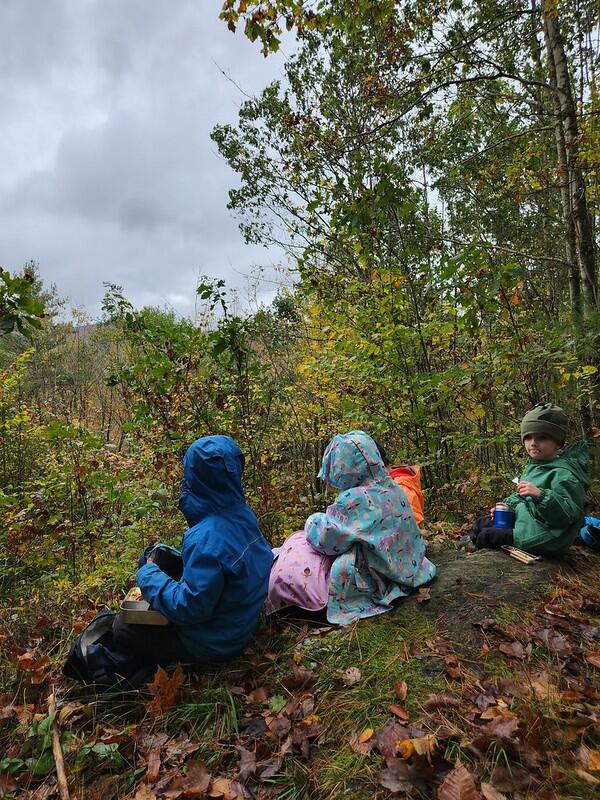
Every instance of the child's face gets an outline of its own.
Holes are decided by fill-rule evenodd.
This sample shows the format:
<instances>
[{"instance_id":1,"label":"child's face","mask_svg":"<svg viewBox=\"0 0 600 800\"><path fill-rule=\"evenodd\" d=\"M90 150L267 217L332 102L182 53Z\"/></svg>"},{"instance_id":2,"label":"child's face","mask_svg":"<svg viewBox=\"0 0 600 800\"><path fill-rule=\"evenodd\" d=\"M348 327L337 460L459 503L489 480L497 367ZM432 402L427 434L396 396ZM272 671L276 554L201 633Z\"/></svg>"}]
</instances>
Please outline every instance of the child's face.
<instances>
[{"instance_id":1,"label":"child's face","mask_svg":"<svg viewBox=\"0 0 600 800\"><path fill-rule=\"evenodd\" d=\"M534 434L530 434L524 437L524 446L528 455L534 459L544 461L553 459L558 455L559 447L556 441L549 437L544 435Z\"/></svg>"}]
</instances>

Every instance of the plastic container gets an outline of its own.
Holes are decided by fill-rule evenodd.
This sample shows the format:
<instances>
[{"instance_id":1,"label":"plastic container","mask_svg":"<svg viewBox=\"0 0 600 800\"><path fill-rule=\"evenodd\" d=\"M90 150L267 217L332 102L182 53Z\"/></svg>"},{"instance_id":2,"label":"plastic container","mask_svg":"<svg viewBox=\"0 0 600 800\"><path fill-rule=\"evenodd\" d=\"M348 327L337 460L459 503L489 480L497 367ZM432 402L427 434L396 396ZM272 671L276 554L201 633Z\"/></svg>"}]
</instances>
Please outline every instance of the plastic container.
<instances>
[{"instance_id":1,"label":"plastic container","mask_svg":"<svg viewBox=\"0 0 600 800\"><path fill-rule=\"evenodd\" d=\"M150 609L149 602L142 600L126 600L122 601L120 607L122 620L126 623L137 625L156 625L163 626L169 624L169 620L157 611Z\"/></svg>"}]
</instances>

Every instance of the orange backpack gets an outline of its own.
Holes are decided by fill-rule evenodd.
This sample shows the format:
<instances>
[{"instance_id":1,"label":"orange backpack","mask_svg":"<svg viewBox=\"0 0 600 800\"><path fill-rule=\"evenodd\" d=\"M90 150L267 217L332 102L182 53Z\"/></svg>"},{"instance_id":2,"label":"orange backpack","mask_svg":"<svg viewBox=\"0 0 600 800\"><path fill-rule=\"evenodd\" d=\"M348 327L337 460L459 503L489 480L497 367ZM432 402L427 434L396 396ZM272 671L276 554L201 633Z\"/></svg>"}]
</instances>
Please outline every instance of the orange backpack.
<instances>
[{"instance_id":1,"label":"orange backpack","mask_svg":"<svg viewBox=\"0 0 600 800\"><path fill-rule=\"evenodd\" d=\"M424 496L421 488L420 475L420 467L417 465L403 465L390 468L389 472L394 481L403 489L410 504L417 524L421 526L424 519Z\"/></svg>"}]
</instances>

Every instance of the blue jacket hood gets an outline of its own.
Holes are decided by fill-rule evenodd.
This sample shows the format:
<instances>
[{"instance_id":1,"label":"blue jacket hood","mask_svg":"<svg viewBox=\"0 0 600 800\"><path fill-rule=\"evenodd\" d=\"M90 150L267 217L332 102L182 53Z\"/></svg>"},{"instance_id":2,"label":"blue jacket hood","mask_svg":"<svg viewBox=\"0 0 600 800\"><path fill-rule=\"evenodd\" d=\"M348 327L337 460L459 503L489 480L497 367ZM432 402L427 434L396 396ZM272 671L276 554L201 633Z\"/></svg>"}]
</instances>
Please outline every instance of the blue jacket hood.
<instances>
[{"instance_id":1,"label":"blue jacket hood","mask_svg":"<svg viewBox=\"0 0 600 800\"><path fill-rule=\"evenodd\" d=\"M183 461L183 480L179 507L191 528L207 516L246 503L241 481L244 464L244 456L233 438L223 435L214 435L200 438L191 444L185 454Z\"/></svg>"}]
</instances>

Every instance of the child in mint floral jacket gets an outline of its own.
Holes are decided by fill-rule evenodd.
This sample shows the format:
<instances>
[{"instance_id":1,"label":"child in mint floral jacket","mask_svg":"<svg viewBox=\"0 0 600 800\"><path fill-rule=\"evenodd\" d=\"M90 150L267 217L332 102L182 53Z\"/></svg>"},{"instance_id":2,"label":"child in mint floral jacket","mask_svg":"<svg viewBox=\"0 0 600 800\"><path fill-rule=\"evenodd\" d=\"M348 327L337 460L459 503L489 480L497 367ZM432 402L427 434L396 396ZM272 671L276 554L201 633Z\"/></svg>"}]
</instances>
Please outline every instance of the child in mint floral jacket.
<instances>
[{"instance_id":1,"label":"child in mint floral jacket","mask_svg":"<svg viewBox=\"0 0 600 800\"><path fill-rule=\"evenodd\" d=\"M389 476L374 440L362 431L336 435L326 448L318 477L341 492L326 511L313 514L306 521L304 531L293 534L278 551L279 556L272 569L266 611L271 612L291 605L311 610L326 608L328 621L343 625L390 610L393 601L435 577L436 568L426 557L425 545L404 492Z\"/></svg>"}]
</instances>

